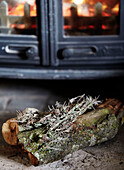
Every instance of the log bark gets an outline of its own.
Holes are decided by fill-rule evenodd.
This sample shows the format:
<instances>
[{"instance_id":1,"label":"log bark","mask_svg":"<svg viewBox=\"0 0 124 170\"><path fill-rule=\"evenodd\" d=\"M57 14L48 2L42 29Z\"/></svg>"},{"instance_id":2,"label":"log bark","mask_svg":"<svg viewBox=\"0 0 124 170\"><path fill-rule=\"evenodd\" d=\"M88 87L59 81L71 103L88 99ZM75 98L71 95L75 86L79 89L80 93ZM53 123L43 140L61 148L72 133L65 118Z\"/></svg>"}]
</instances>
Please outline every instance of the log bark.
<instances>
[{"instance_id":1,"label":"log bark","mask_svg":"<svg viewBox=\"0 0 124 170\"><path fill-rule=\"evenodd\" d=\"M23 111L23 115L19 115L19 119L11 119L4 123L2 129L3 136L6 142L12 145L22 144L24 148L28 153L28 155L32 164L35 165L51 162L59 159L70 153L88 146L93 146L114 138L124 121L124 108L123 104L119 101L115 99L110 99L97 106L95 110L91 109L90 112L88 109L84 114L76 116L76 120L72 115L77 112L82 112L81 107L78 111L77 106L77 102L75 105L74 102L78 98L74 98L70 103L71 106L64 107L58 104L56 108L50 110L45 116L36 110L33 112L31 108L29 112ZM66 116L65 110L69 112L67 113L70 123ZM57 115L61 116L61 118L57 123L58 117ZM79 102L78 107L82 106ZM62 119L62 117L65 113L65 117ZM63 111L62 115L60 112ZM85 110L84 105L83 108ZM65 109L64 111L61 109ZM33 117L29 116L33 115Z\"/></svg>"}]
</instances>

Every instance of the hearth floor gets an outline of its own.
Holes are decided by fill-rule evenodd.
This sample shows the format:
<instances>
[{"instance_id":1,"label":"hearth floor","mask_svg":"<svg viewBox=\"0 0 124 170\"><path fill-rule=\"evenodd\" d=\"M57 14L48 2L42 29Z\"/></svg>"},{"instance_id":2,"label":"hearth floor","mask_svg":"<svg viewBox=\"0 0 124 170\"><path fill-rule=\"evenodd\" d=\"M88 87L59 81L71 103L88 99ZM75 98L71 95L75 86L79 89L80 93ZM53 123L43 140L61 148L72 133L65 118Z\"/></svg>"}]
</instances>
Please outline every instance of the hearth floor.
<instances>
[{"instance_id":1,"label":"hearth floor","mask_svg":"<svg viewBox=\"0 0 124 170\"><path fill-rule=\"evenodd\" d=\"M20 80L17 84L16 81L4 81L0 83L0 170L57 170L76 170L74 169L81 170L124 170L124 125L120 130L116 137L113 139L97 146L85 148L85 149L77 151L72 154L67 155L64 159L60 160L44 165L35 167L31 165L29 160L27 154L22 151L20 147L7 145L2 137L1 129L3 122L11 118L16 116L16 110L23 110L27 107L34 107L40 110L47 110L47 106L50 105L55 104L55 101L63 101L68 98L68 93L63 93L61 90L65 88L60 88L61 93L57 92L51 88L49 88L50 82L45 82L45 84L40 83L39 85L33 85L35 81L31 82L23 81L23 84ZM75 97L71 93L70 97L71 96ZM38 83L40 82L35 82Z\"/></svg>"}]
</instances>

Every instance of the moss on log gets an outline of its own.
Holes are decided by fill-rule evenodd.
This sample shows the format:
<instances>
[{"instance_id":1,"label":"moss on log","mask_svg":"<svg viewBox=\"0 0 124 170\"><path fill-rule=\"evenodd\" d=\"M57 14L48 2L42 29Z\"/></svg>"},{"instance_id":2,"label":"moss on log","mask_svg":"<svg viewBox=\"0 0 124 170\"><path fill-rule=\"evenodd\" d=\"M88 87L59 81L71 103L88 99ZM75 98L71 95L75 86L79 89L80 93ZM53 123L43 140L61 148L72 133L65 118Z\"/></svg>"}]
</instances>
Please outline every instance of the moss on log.
<instances>
[{"instance_id":1,"label":"moss on log","mask_svg":"<svg viewBox=\"0 0 124 170\"><path fill-rule=\"evenodd\" d=\"M79 149L83 149L84 147L96 145L111 139L116 135L122 122L122 118L124 117L124 109L120 109L121 103L117 100L111 101L110 99L111 103L110 103L106 106L102 106L91 111L89 111L84 114L80 116L79 115L77 119L71 126L71 128L69 132L64 132L58 136L56 130L52 131L49 131L49 129L45 129L44 127L36 128L32 130L20 132L18 135L19 142L23 144L25 149L33 154L38 160L40 164L45 163L51 162L59 159L62 158L69 153L73 152ZM43 139L46 138L45 140Z\"/></svg>"},{"instance_id":2,"label":"moss on log","mask_svg":"<svg viewBox=\"0 0 124 170\"><path fill-rule=\"evenodd\" d=\"M42 113L36 109L27 108L23 112L19 112L15 122L18 123L18 132L17 137L20 144L22 144L25 150L28 151L29 157L33 165L36 165L55 161L62 158L69 153L70 153L88 146L93 146L114 138L124 121L124 107L122 103L118 100L114 99L108 99L104 102L100 103L96 98L88 97L83 95L72 99L66 104L61 105L58 101L47 113Z\"/></svg>"}]
</instances>

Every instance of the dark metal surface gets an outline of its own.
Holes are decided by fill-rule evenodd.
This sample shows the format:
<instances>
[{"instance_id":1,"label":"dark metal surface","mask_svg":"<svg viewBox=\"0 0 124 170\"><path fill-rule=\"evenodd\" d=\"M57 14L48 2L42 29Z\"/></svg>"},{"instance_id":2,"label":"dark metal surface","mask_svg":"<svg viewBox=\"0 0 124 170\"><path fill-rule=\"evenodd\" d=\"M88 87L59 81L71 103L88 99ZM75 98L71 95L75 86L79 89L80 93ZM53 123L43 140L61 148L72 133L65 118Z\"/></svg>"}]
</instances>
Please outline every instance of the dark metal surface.
<instances>
[{"instance_id":1,"label":"dark metal surface","mask_svg":"<svg viewBox=\"0 0 124 170\"><path fill-rule=\"evenodd\" d=\"M111 36L85 36L65 37L63 33L63 26L62 5L62 1L54 0L49 1L47 0L41 0L37 2L37 36L25 35L24 36L18 35L0 35L0 77L4 78L37 79L93 79L124 76L124 30L124 22L123 18L124 14L124 1L121 0L120 7L120 34ZM14 53L12 53L15 46L19 47L27 47L24 49L24 53L15 53L16 49L14 49ZM11 47L13 49L8 49L7 47ZM27 49L28 45L30 47Z\"/></svg>"},{"instance_id":2,"label":"dark metal surface","mask_svg":"<svg viewBox=\"0 0 124 170\"><path fill-rule=\"evenodd\" d=\"M52 80L69 79L95 79L112 78L120 77L124 76L124 70L89 70L81 70L75 69L77 70L69 69L64 69L66 70L60 69L28 69L10 68L0 68L0 78L10 78L27 79L37 79Z\"/></svg>"}]
</instances>

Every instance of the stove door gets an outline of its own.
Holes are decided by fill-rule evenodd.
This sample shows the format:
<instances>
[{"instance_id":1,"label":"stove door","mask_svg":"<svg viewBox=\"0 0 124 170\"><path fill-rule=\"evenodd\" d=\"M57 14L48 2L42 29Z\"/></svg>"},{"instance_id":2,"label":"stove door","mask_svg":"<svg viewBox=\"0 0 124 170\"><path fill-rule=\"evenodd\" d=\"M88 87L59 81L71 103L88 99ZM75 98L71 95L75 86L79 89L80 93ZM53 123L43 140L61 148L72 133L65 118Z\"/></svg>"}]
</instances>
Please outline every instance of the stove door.
<instances>
[{"instance_id":1,"label":"stove door","mask_svg":"<svg viewBox=\"0 0 124 170\"><path fill-rule=\"evenodd\" d=\"M55 32L55 37L51 34L51 38L55 38L56 44L55 42L54 49L55 49L53 58L52 63L54 65L74 65L82 66L108 65L124 63L124 34L123 30L124 26L124 22L123 18L124 14L124 4L123 0L64 0L58 1L56 0L51 2L51 9L55 17L53 21L53 27L52 27ZM57 55L55 54L57 50Z\"/></svg>"},{"instance_id":2,"label":"stove door","mask_svg":"<svg viewBox=\"0 0 124 170\"><path fill-rule=\"evenodd\" d=\"M20 64L30 64L34 65L35 64L39 64L40 59L39 57L38 48L38 44L37 23L37 12L36 1L34 0L10 0L12 1L6 0L0 0L0 64L6 63L13 64L13 63Z\"/></svg>"}]
</instances>

